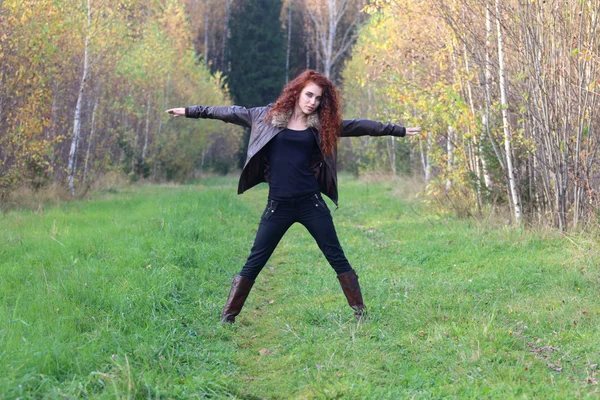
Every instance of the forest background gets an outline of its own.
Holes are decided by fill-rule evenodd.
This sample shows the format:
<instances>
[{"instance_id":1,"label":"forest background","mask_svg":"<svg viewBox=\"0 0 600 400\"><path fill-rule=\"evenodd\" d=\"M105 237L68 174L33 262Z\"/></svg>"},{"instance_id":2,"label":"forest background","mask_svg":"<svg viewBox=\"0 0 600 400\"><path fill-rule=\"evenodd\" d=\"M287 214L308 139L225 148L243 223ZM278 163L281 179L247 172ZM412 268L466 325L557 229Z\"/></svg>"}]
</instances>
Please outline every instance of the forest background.
<instances>
[{"instance_id":1,"label":"forest background","mask_svg":"<svg viewBox=\"0 0 600 400\"><path fill-rule=\"evenodd\" d=\"M338 155L340 167L357 175L367 172L418 175L427 185L427 199L435 209L461 216L504 210L510 221L549 224L563 230L597 226L599 214L598 181L598 96L600 52L597 29L600 0L426 0L147 0L5 0L0 3L0 199L5 206L28 190L63 188L75 197L120 175L131 181L189 181L206 172L227 173L238 168L244 157L248 133L235 126L214 121L194 122L169 118L164 109L195 104L260 106L275 100L285 82L307 67L319 70L338 83L345 97L345 118L361 117L424 127L423 136L413 141L391 138L342 139Z\"/></svg>"}]
</instances>

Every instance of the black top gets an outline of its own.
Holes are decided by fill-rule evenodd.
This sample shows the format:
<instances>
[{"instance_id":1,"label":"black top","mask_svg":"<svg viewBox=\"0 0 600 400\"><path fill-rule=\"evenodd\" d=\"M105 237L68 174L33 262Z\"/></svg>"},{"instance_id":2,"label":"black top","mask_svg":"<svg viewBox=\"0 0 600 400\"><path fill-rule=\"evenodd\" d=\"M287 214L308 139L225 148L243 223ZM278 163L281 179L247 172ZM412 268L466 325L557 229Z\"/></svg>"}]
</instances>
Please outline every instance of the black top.
<instances>
[{"instance_id":1,"label":"black top","mask_svg":"<svg viewBox=\"0 0 600 400\"><path fill-rule=\"evenodd\" d=\"M317 150L318 146L315 137L310 128L307 129L300 131L285 129L278 133L266 146L266 153L270 168L269 187L270 185L269 198L275 200L283 200L309 194L319 193L319 187L314 173L311 168L312 153Z\"/></svg>"}]
</instances>

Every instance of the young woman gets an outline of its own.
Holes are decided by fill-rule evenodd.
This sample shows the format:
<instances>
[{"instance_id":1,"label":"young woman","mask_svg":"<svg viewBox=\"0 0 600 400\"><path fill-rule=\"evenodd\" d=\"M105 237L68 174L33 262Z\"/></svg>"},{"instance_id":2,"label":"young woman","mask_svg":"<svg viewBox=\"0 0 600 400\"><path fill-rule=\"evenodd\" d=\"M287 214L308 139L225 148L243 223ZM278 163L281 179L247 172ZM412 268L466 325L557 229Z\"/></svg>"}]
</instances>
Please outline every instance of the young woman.
<instances>
[{"instance_id":1,"label":"young woman","mask_svg":"<svg viewBox=\"0 0 600 400\"><path fill-rule=\"evenodd\" d=\"M261 182L268 182L270 187L267 205L262 215L251 252L240 273L234 277L229 295L220 321L232 323L241 310L257 276L265 265L286 231L297 221L305 226L314 239L336 273L347 300L359 320L363 317L364 305L357 275L348 262L340 245L329 209L320 194L326 194L337 206L338 198L336 167L336 150L338 137L371 136L411 136L420 132L420 128L405 128L390 123L384 124L369 120L342 120L338 92L332 82L322 74L312 70L307 70L287 84L274 105L247 109L239 106L223 106L219 107L195 106L166 110L174 116L216 119L251 128L246 161L242 171L238 187L238 195Z\"/></svg>"}]
</instances>

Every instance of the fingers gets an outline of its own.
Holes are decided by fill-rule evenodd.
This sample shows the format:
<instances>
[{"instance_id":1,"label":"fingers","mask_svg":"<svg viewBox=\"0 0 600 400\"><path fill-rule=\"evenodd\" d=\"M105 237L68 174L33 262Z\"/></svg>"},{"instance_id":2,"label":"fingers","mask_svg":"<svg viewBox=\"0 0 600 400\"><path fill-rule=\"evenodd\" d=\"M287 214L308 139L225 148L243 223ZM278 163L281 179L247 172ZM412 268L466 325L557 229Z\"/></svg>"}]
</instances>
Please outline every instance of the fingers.
<instances>
[{"instance_id":1,"label":"fingers","mask_svg":"<svg viewBox=\"0 0 600 400\"><path fill-rule=\"evenodd\" d=\"M174 108L166 110L166 113L173 115L175 117L184 116L185 114L185 109L183 108Z\"/></svg>"},{"instance_id":2,"label":"fingers","mask_svg":"<svg viewBox=\"0 0 600 400\"><path fill-rule=\"evenodd\" d=\"M409 136L413 136L419 134L421 131L421 127L409 127L411 128L406 128L406 135Z\"/></svg>"}]
</instances>

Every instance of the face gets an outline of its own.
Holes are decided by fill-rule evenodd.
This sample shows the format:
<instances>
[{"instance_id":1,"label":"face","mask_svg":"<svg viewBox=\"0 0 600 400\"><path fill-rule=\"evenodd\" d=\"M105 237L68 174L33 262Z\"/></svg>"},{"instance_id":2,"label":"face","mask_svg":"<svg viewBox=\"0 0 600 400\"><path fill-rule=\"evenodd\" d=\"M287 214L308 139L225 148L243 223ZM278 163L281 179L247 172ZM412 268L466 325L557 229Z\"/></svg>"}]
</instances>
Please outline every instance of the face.
<instances>
[{"instance_id":1,"label":"face","mask_svg":"<svg viewBox=\"0 0 600 400\"><path fill-rule=\"evenodd\" d=\"M312 114L319 106L321 102L323 89L321 87L312 82L308 82L306 86L302 90L296 107L300 109L300 111L307 115Z\"/></svg>"}]
</instances>

